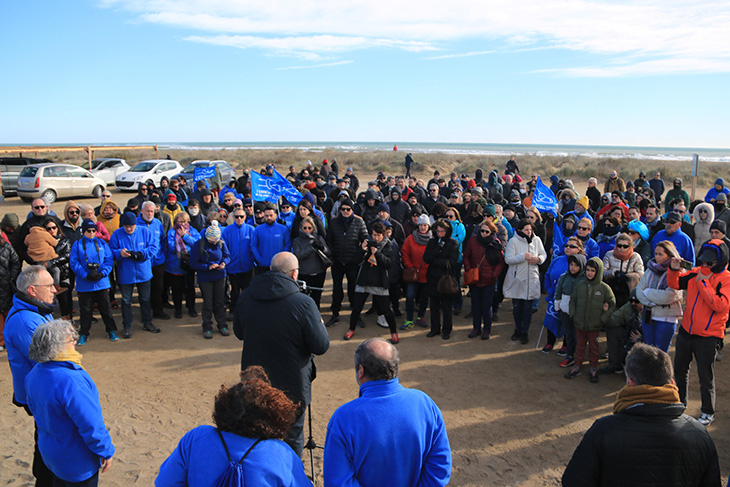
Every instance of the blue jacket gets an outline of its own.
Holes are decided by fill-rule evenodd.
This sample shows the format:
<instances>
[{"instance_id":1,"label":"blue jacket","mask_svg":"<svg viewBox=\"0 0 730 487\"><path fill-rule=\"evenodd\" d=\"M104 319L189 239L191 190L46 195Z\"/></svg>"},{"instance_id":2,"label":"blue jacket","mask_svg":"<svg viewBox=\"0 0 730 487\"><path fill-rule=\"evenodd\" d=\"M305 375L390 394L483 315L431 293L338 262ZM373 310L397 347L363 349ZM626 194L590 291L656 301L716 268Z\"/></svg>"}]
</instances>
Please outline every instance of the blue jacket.
<instances>
[{"instance_id":1,"label":"blue jacket","mask_svg":"<svg viewBox=\"0 0 730 487\"><path fill-rule=\"evenodd\" d=\"M682 232L680 228L671 235L672 236L667 235L666 230L659 230L653 238L651 242L652 251L652 255L654 255L654 249L659 242L667 240L673 242L681 258L691 262L694 267L695 261L695 251L693 243L689 236Z\"/></svg>"},{"instance_id":2,"label":"blue jacket","mask_svg":"<svg viewBox=\"0 0 730 487\"><path fill-rule=\"evenodd\" d=\"M287 227L289 231L291 231L292 225L297 215L297 213L293 211L291 211L288 213L279 212L279 219L284 222L284 223Z\"/></svg>"},{"instance_id":3,"label":"blue jacket","mask_svg":"<svg viewBox=\"0 0 730 487\"><path fill-rule=\"evenodd\" d=\"M54 474L61 479L70 482L78 482L88 479L100 469L100 459L110 459L114 454L115 450L103 419L98 390L90 376L82 367L71 362L51 361L36 365L26 378L26 386L28 393L28 405L34 416L38 432L38 446L45 463Z\"/></svg>"},{"instance_id":4,"label":"blue jacket","mask_svg":"<svg viewBox=\"0 0 730 487\"><path fill-rule=\"evenodd\" d=\"M224 198L227 193L233 193L236 199L240 199L243 200L244 198L237 190L236 188L229 187L231 186L227 184L219 191L219 204L223 206L224 200Z\"/></svg>"},{"instance_id":5,"label":"blue jacket","mask_svg":"<svg viewBox=\"0 0 730 487\"><path fill-rule=\"evenodd\" d=\"M163 462L155 482L156 487L207 487L215 485L218 478L228 466L228 462L225 449L214 427L205 425L197 427L185 434L169 457ZM302 462L293 450L281 440L271 439L259 442L250 452L243 462L244 486L312 486L306 475ZM225 441L230 457L234 462L238 462L253 444L255 440L224 431L222 435Z\"/></svg>"},{"instance_id":6,"label":"blue jacket","mask_svg":"<svg viewBox=\"0 0 730 487\"><path fill-rule=\"evenodd\" d=\"M77 292L91 292L110 288L110 281L108 277L112 270L113 266L113 254L108 244L100 238L91 239L84 236L73 244L70 254L70 266L76 277L76 288ZM105 277L98 281L91 281L86 279L88 271L87 263L100 264L98 272Z\"/></svg>"},{"instance_id":7,"label":"blue jacket","mask_svg":"<svg viewBox=\"0 0 730 487\"><path fill-rule=\"evenodd\" d=\"M388 381L371 381L361 384L358 398L338 408L329 421L324 452L324 487L359 485L372 487L385 486L446 486L450 481L452 458L446 429L441 411L431 398L421 391L404 388L396 378ZM407 411L407 415L393 414L393 411Z\"/></svg>"},{"instance_id":8,"label":"blue jacket","mask_svg":"<svg viewBox=\"0 0 730 487\"><path fill-rule=\"evenodd\" d=\"M175 247L175 238L176 230L172 227L168 232L167 236L165 268L165 271L172 274L181 275L185 274L180 265L180 260ZM200 233L194 228L191 225L187 234L183 238L183 242L189 255L190 254L192 246L201 239Z\"/></svg>"},{"instance_id":9,"label":"blue jacket","mask_svg":"<svg viewBox=\"0 0 730 487\"><path fill-rule=\"evenodd\" d=\"M137 216L137 227L145 227L151 232L154 239L159 242L159 249L157 253L153 255L152 264L153 267L164 264L166 259L166 249L167 239L162 222L156 218L153 218L151 223L148 224L142 217L141 214Z\"/></svg>"},{"instance_id":10,"label":"blue jacket","mask_svg":"<svg viewBox=\"0 0 730 487\"><path fill-rule=\"evenodd\" d=\"M270 225L265 223L256 227L253 236L251 244L252 251L258 266L270 266L271 260L277 253L284 251L291 251L291 239L289 230L284 225L277 223Z\"/></svg>"},{"instance_id":11,"label":"blue jacket","mask_svg":"<svg viewBox=\"0 0 730 487\"><path fill-rule=\"evenodd\" d=\"M457 262L461 263L463 259L463 243L465 239L466 235L466 229L463 223L457 220L452 221L454 222L450 222L452 225L452 234L451 238L455 239L458 244L459 253L459 257Z\"/></svg>"},{"instance_id":12,"label":"blue jacket","mask_svg":"<svg viewBox=\"0 0 730 487\"><path fill-rule=\"evenodd\" d=\"M203 236L200 240L192 245L190 253L190 264L197 272L197 278L198 282L208 282L217 281L226 277L226 268L223 269L209 270L209 265L214 264L225 263L227 268L230 259L230 255L225 241L221 239L213 245ZM203 246L205 252L201 252L201 245Z\"/></svg>"},{"instance_id":13,"label":"blue jacket","mask_svg":"<svg viewBox=\"0 0 730 487\"><path fill-rule=\"evenodd\" d=\"M112 234L110 242L110 247L114 255L114 259L117 263L117 281L123 285L139 283L148 281L152 279L152 260L155 255L160 252L160 245L159 240L154 239L152 233L145 227L137 225L132 235L128 235L124 227L119 228ZM137 261L130 257L125 258L121 256L121 250L125 248L130 251L141 251L145 260Z\"/></svg>"},{"instance_id":14,"label":"blue jacket","mask_svg":"<svg viewBox=\"0 0 730 487\"><path fill-rule=\"evenodd\" d=\"M230 254L230 261L226 268L229 273L236 274L247 272L251 270L254 266L254 257L251 247L254 231L254 227L248 224L244 223L240 225L234 222L233 224L227 226L223 229L221 237L227 244Z\"/></svg>"},{"instance_id":15,"label":"blue jacket","mask_svg":"<svg viewBox=\"0 0 730 487\"><path fill-rule=\"evenodd\" d=\"M54 306L43 303L34 304L27 297L17 292L13 298L13 305L8 314L3 332L4 339L13 382L13 388L15 399L18 403L27 404L25 382L26 377L36 363L29 358L29 348L33 333L38 325L53 320L52 313Z\"/></svg>"}]
</instances>

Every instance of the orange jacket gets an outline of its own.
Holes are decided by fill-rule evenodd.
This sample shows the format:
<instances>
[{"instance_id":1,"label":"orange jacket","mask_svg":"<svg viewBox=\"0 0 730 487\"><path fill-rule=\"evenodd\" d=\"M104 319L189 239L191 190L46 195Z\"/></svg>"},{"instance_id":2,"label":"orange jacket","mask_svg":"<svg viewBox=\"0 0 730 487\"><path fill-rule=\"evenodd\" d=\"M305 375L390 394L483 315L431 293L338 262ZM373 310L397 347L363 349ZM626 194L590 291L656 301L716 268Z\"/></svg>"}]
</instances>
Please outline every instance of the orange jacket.
<instances>
[{"instance_id":1,"label":"orange jacket","mask_svg":"<svg viewBox=\"0 0 730 487\"><path fill-rule=\"evenodd\" d=\"M696 267L686 272L675 271L670 268L667 272L667 282L669 287L673 289L686 289L686 302L681 326L690 334L699 336L724 338L725 327L730 309L730 272L726 269L718 273L713 272L707 280L698 282L696 278L700 269Z\"/></svg>"}]
</instances>

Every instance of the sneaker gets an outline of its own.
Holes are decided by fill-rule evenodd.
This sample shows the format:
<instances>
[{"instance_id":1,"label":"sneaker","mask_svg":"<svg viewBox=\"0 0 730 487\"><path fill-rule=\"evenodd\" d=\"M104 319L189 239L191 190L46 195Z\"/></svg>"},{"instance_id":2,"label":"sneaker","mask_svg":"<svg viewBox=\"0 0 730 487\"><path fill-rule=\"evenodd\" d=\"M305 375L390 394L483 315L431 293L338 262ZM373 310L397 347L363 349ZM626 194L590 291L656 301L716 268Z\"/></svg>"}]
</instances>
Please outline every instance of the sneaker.
<instances>
[{"instance_id":1,"label":"sneaker","mask_svg":"<svg viewBox=\"0 0 730 487\"><path fill-rule=\"evenodd\" d=\"M521 336L521 334L519 331L515 331L512 335L511 337L511 341L516 341L520 340Z\"/></svg>"},{"instance_id":2,"label":"sneaker","mask_svg":"<svg viewBox=\"0 0 730 487\"><path fill-rule=\"evenodd\" d=\"M481 339L484 340L489 340L490 338L490 332L488 331L484 331L483 333L482 331Z\"/></svg>"},{"instance_id":3,"label":"sneaker","mask_svg":"<svg viewBox=\"0 0 730 487\"><path fill-rule=\"evenodd\" d=\"M119 305L116 300L112 300L110 303L111 308L114 309L119 309Z\"/></svg>"},{"instance_id":4,"label":"sneaker","mask_svg":"<svg viewBox=\"0 0 730 487\"><path fill-rule=\"evenodd\" d=\"M132 334L131 333L131 329L129 328L124 328L122 332L122 338L127 339L131 338Z\"/></svg>"},{"instance_id":5,"label":"sneaker","mask_svg":"<svg viewBox=\"0 0 730 487\"><path fill-rule=\"evenodd\" d=\"M429 325L423 318L419 317L418 317L415 322L416 325L423 328L428 328L429 326Z\"/></svg>"},{"instance_id":6,"label":"sneaker","mask_svg":"<svg viewBox=\"0 0 730 487\"><path fill-rule=\"evenodd\" d=\"M325 324L326 327L330 327L338 323L339 323L339 315L333 315Z\"/></svg>"},{"instance_id":7,"label":"sneaker","mask_svg":"<svg viewBox=\"0 0 730 487\"><path fill-rule=\"evenodd\" d=\"M526 333L522 333L520 337L520 343L523 344L523 345L528 343L528 334Z\"/></svg>"},{"instance_id":8,"label":"sneaker","mask_svg":"<svg viewBox=\"0 0 730 487\"><path fill-rule=\"evenodd\" d=\"M480 335L480 330L476 329L471 329L473 330L469 333L468 338L472 339Z\"/></svg>"},{"instance_id":9,"label":"sneaker","mask_svg":"<svg viewBox=\"0 0 730 487\"><path fill-rule=\"evenodd\" d=\"M398 344L399 342L399 337L397 333L392 333L391 336L390 340L392 344Z\"/></svg>"},{"instance_id":10,"label":"sneaker","mask_svg":"<svg viewBox=\"0 0 730 487\"><path fill-rule=\"evenodd\" d=\"M404 330L411 329L415 326L414 325L413 321L409 321L407 320L400 326L400 330Z\"/></svg>"},{"instance_id":11,"label":"sneaker","mask_svg":"<svg viewBox=\"0 0 730 487\"><path fill-rule=\"evenodd\" d=\"M219 331L222 336L229 336L230 334L230 332L228 328L224 326L219 328Z\"/></svg>"},{"instance_id":12,"label":"sneaker","mask_svg":"<svg viewBox=\"0 0 730 487\"><path fill-rule=\"evenodd\" d=\"M212 330L204 330L203 333L203 337L206 339L212 339L213 337L213 335Z\"/></svg>"},{"instance_id":13,"label":"sneaker","mask_svg":"<svg viewBox=\"0 0 730 487\"><path fill-rule=\"evenodd\" d=\"M592 368L590 371L589 382L593 383L597 383L599 382L599 378L596 370Z\"/></svg>"},{"instance_id":14,"label":"sneaker","mask_svg":"<svg viewBox=\"0 0 730 487\"><path fill-rule=\"evenodd\" d=\"M362 328L366 327L365 326L365 324L362 318L358 318L357 327Z\"/></svg>"},{"instance_id":15,"label":"sneaker","mask_svg":"<svg viewBox=\"0 0 730 487\"><path fill-rule=\"evenodd\" d=\"M170 318L170 316L166 313L162 311L157 311L159 312L153 313L153 318L158 319L165 320L169 320Z\"/></svg>"},{"instance_id":16,"label":"sneaker","mask_svg":"<svg viewBox=\"0 0 730 487\"><path fill-rule=\"evenodd\" d=\"M108 334L110 341L115 342L120 340L120 339L116 333L115 331L110 331Z\"/></svg>"},{"instance_id":17,"label":"sneaker","mask_svg":"<svg viewBox=\"0 0 730 487\"><path fill-rule=\"evenodd\" d=\"M160 331L161 330L152 323L148 323L148 324L143 325L143 330L146 331L153 333L159 333Z\"/></svg>"},{"instance_id":18,"label":"sneaker","mask_svg":"<svg viewBox=\"0 0 730 487\"><path fill-rule=\"evenodd\" d=\"M567 356L567 348L566 346L562 346L558 351L556 354L558 356L563 357Z\"/></svg>"},{"instance_id":19,"label":"sneaker","mask_svg":"<svg viewBox=\"0 0 730 487\"><path fill-rule=\"evenodd\" d=\"M609 365L597 370L598 374L609 374L614 373L619 374L623 373L623 367L621 366L613 365Z\"/></svg>"},{"instance_id":20,"label":"sneaker","mask_svg":"<svg viewBox=\"0 0 730 487\"><path fill-rule=\"evenodd\" d=\"M571 357L567 357L566 355L566 358L561 362L559 364L560 367L565 368L575 365L575 362L573 358Z\"/></svg>"},{"instance_id":21,"label":"sneaker","mask_svg":"<svg viewBox=\"0 0 730 487\"><path fill-rule=\"evenodd\" d=\"M386 319L384 315L379 315L379 316L376 323L377 323L378 326L385 328L389 328L389 326Z\"/></svg>"},{"instance_id":22,"label":"sneaker","mask_svg":"<svg viewBox=\"0 0 730 487\"><path fill-rule=\"evenodd\" d=\"M197 311L194 309L189 309L188 313L190 317L197 317L198 315Z\"/></svg>"},{"instance_id":23,"label":"sneaker","mask_svg":"<svg viewBox=\"0 0 730 487\"><path fill-rule=\"evenodd\" d=\"M541 353L546 354L550 353L553 349L554 348L553 345L549 344L547 344L542 348Z\"/></svg>"},{"instance_id":24,"label":"sneaker","mask_svg":"<svg viewBox=\"0 0 730 487\"><path fill-rule=\"evenodd\" d=\"M78 340L77 342L77 346L84 346L87 342L88 338L87 335L80 335Z\"/></svg>"},{"instance_id":25,"label":"sneaker","mask_svg":"<svg viewBox=\"0 0 730 487\"><path fill-rule=\"evenodd\" d=\"M354 334L354 330L349 330L344 334L343 339L345 340L349 340L352 338Z\"/></svg>"},{"instance_id":26,"label":"sneaker","mask_svg":"<svg viewBox=\"0 0 730 487\"><path fill-rule=\"evenodd\" d=\"M714 422L715 418L715 414L710 414L702 413L700 417L699 417L697 421L701 424L705 426L707 426L713 422Z\"/></svg>"},{"instance_id":27,"label":"sneaker","mask_svg":"<svg viewBox=\"0 0 730 487\"><path fill-rule=\"evenodd\" d=\"M174 313L174 317L177 319L182 319L183 315L181 310L176 310Z\"/></svg>"},{"instance_id":28,"label":"sneaker","mask_svg":"<svg viewBox=\"0 0 730 487\"><path fill-rule=\"evenodd\" d=\"M567 379L573 379L582 373L581 369L577 367L574 367L563 376Z\"/></svg>"}]
</instances>

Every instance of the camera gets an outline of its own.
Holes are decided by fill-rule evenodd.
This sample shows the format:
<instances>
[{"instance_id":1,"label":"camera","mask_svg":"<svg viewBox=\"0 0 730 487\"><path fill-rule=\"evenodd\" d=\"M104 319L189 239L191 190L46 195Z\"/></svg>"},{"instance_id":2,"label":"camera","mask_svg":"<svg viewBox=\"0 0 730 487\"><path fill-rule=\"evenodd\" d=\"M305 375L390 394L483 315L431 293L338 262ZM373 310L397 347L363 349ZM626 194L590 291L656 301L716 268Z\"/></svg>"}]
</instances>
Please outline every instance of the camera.
<instances>
[{"instance_id":1,"label":"camera","mask_svg":"<svg viewBox=\"0 0 730 487\"><path fill-rule=\"evenodd\" d=\"M367 244L369 248L374 248L378 246L378 243L374 240L370 238L367 239Z\"/></svg>"},{"instance_id":2,"label":"camera","mask_svg":"<svg viewBox=\"0 0 730 487\"><path fill-rule=\"evenodd\" d=\"M98 263L87 263L87 269L90 271L96 271L100 268L100 264Z\"/></svg>"}]
</instances>

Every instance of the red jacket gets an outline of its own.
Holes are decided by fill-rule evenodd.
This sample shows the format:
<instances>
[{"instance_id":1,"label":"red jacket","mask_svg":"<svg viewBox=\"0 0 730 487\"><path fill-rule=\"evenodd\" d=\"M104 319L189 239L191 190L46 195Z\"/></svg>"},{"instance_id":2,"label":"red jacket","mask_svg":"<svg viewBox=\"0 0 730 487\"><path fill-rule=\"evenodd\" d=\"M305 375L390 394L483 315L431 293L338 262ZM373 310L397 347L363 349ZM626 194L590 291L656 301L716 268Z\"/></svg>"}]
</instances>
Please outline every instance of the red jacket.
<instances>
[{"instance_id":1,"label":"red jacket","mask_svg":"<svg viewBox=\"0 0 730 487\"><path fill-rule=\"evenodd\" d=\"M404 269L411 268L420 268L419 273L419 283L426 283L427 281L426 276L429 265L423 261L423 256L427 245L420 245L415 242L413 235L409 235L405 241L401 250L402 258Z\"/></svg>"},{"instance_id":2,"label":"red jacket","mask_svg":"<svg viewBox=\"0 0 730 487\"><path fill-rule=\"evenodd\" d=\"M699 268L695 267L689 271L683 272L675 271L670 268L667 272L667 282L669 287L673 289L686 289L686 303L681 326L690 334L699 336L723 338L725 334L725 326L730 308L730 272L726 269L718 273L712 273L709 279L699 282L695 279L699 272Z\"/></svg>"},{"instance_id":3,"label":"red jacket","mask_svg":"<svg viewBox=\"0 0 730 487\"><path fill-rule=\"evenodd\" d=\"M466 271L479 266L479 282L477 287L485 287L494 284L497 280L505 265L504 258L504 253L501 249L501 245L497 239L498 249L491 249L500 253L500 260L496 265L490 264L486 258L483 258L486 254L487 249L477 241L477 236L472 236L467 243L464 253L463 263Z\"/></svg>"}]
</instances>

